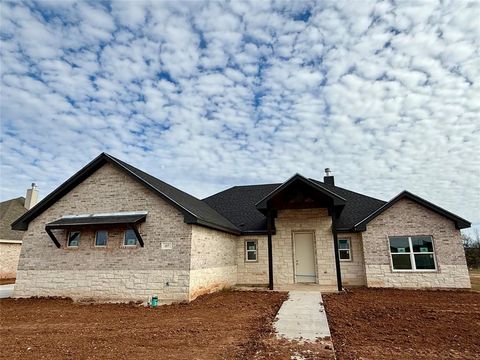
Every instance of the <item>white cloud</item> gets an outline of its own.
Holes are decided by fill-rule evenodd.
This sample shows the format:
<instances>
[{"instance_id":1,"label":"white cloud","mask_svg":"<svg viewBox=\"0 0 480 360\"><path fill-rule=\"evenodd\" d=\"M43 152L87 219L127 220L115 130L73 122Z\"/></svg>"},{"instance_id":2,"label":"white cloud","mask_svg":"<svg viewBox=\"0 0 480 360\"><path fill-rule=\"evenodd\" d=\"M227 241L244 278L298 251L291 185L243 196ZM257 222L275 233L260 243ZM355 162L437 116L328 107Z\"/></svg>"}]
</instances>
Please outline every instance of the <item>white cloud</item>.
<instances>
[{"instance_id":1,"label":"white cloud","mask_svg":"<svg viewBox=\"0 0 480 360\"><path fill-rule=\"evenodd\" d=\"M476 223L480 223L480 124L477 117L480 111L480 6L478 2L427 2L407 3L327 1L317 2L194 2L116 1L111 3L44 2L36 3L0 2L1 79L1 199L22 195L32 181L39 183L43 196L104 150L196 195L205 196L234 184L284 180L296 172L321 179L324 166L332 167L339 185L387 199L406 188Z\"/></svg>"}]
</instances>

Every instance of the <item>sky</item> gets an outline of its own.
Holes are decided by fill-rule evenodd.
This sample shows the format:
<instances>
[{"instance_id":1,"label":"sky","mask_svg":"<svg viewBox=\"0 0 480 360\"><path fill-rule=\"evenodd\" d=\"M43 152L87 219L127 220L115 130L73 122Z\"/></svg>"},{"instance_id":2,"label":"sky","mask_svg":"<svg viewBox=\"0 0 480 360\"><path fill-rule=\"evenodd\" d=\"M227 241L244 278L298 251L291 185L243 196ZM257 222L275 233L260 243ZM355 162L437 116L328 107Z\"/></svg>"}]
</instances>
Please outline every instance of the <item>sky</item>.
<instances>
[{"instance_id":1,"label":"sky","mask_svg":"<svg viewBox=\"0 0 480 360\"><path fill-rule=\"evenodd\" d=\"M480 226L480 1L382 1L354 1L152 2L144 1L86 2L50 1L0 2L1 80L0 108L1 124L0 200L22 196L33 181L38 185L42 198L103 151L111 154L179 188L201 198L234 185L281 182L296 173L322 180L326 166L331 168L339 186L387 200L406 189Z\"/></svg>"}]
</instances>

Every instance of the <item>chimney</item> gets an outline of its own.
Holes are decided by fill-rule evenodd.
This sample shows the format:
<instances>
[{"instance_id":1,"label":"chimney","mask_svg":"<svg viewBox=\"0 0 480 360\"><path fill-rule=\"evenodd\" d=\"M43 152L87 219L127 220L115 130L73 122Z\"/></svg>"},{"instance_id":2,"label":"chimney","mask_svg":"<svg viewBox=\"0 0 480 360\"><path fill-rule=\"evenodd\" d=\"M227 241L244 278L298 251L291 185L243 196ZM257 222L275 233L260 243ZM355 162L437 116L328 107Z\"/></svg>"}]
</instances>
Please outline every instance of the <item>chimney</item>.
<instances>
[{"instance_id":1,"label":"chimney","mask_svg":"<svg viewBox=\"0 0 480 360\"><path fill-rule=\"evenodd\" d=\"M325 170L324 183L326 184L333 185L331 186L335 185L334 182L334 176L333 176L331 171L330 168L325 168Z\"/></svg>"},{"instance_id":2,"label":"chimney","mask_svg":"<svg viewBox=\"0 0 480 360\"><path fill-rule=\"evenodd\" d=\"M24 207L28 210L29 210L38 203L38 191L37 187L35 183L32 183L32 187L31 188L27 190Z\"/></svg>"}]
</instances>

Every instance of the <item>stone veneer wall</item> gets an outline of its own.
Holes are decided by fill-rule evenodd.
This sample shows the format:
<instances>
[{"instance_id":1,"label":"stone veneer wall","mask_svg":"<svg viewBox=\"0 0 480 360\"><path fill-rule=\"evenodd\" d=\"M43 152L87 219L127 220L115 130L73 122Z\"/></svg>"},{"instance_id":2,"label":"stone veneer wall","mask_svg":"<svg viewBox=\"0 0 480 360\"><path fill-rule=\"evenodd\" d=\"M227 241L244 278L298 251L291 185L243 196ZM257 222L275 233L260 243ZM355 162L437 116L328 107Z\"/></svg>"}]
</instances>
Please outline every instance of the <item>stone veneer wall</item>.
<instances>
[{"instance_id":1,"label":"stone veneer wall","mask_svg":"<svg viewBox=\"0 0 480 360\"><path fill-rule=\"evenodd\" d=\"M267 240L267 236L261 235L254 235L250 236L242 236L237 239L236 244L237 264L238 284L243 285L268 285L268 259ZM245 240L257 240L257 262L246 262L245 260L246 256L245 251Z\"/></svg>"},{"instance_id":2,"label":"stone veneer wall","mask_svg":"<svg viewBox=\"0 0 480 360\"><path fill-rule=\"evenodd\" d=\"M294 283L293 260L293 233L296 231L314 231L315 240L317 283L321 285L336 285L336 276L333 237L331 229L332 223L331 218L328 214L327 209L305 209L283 210L278 211L278 215L275 220L276 232L272 239L274 266L274 284L282 285Z\"/></svg>"},{"instance_id":3,"label":"stone veneer wall","mask_svg":"<svg viewBox=\"0 0 480 360\"><path fill-rule=\"evenodd\" d=\"M189 276L192 226L184 223L182 214L175 208L168 204L152 191L133 179L113 165L106 164L60 199L30 223L24 235L14 293L14 297L45 296L64 296L76 299L91 298L106 300L147 300L154 294L166 302L188 300L189 296ZM77 249L66 248L66 233L62 231L57 232L62 245L60 249L55 246L44 230L45 224L68 214L77 214L125 211L148 211L147 219L139 228L146 247L122 247L123 228L110 229L107 248L94 248L94 230L84 229L81 234L80 245ZM171 245L171 249L162 249L162 243Z\"/></svg>"},{"instance_id":4,"label":"stone veneer wall","mask_svg":"<svg viewBox=\"0 0 480 360\"><path fill-rule=\"evenodd\" d=\"M12 278L16 278L17 267L22 243L8 243L0 242L0 279Z\"/></svg>"},{"instance_id":5,"label":"stone veneer wall","mask_svg":"<svg viewBox=\"0 0 480 360\"><path fill-rule=\"evenodd\" d=\"M466 262L459 230L455 228L454 222L410 200L403 199L372 220L367 226L367 230L362 233L366 269L367 285L371 287L442 288L471 288ZM437 267L437 272L393 272L390 263L388 236L395 235L432 235L433 237Z\"/></svg>"},{"instance_id":6,"label":"stone veneer wall","mask_svg":"<svg viewBox=\"0 0 480 360\"><path fill-rule=\"evenodd\" d=\"M211 229L194 225L192 227L191 250L190 275L189 290L189 299L191 300L200 295L237 284L236 247L236 240L237 236Z\"/></svg>"},{"instance_id":7,"label":"stone veneer wall","mask_svg":"<svg viewBox=\"0 0 480 360\"><path fill-rule=\"evenodd\" d=\"M351 249L351 260L341 260L340 263L341 268L342 282L343 286L365 286L366 284L365 266L363 252L362 238L361 233L338 233L338 239L350 239Z\"/></svg>"}]
</instances>

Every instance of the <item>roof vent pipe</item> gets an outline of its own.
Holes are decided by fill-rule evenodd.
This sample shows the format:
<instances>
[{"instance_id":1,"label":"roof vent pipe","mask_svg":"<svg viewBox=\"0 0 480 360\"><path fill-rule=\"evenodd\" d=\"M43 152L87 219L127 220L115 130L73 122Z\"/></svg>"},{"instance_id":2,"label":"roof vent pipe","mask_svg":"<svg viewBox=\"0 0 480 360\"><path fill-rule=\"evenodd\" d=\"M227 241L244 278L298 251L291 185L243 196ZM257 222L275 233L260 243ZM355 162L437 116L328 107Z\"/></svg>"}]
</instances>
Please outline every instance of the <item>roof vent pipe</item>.
<instances>
[{"instance_id":1,"label":"roof vent pipe","mask_svg":"<svg viewBox=\"0 0 480 360\"><path fill-rule=\"evenodd\" d=\"M325 170L324 183L327 184L334 186L334 176L332 174L332 170L331 172L330 168L325 168Z\"/></svg>"}]
</instances>

